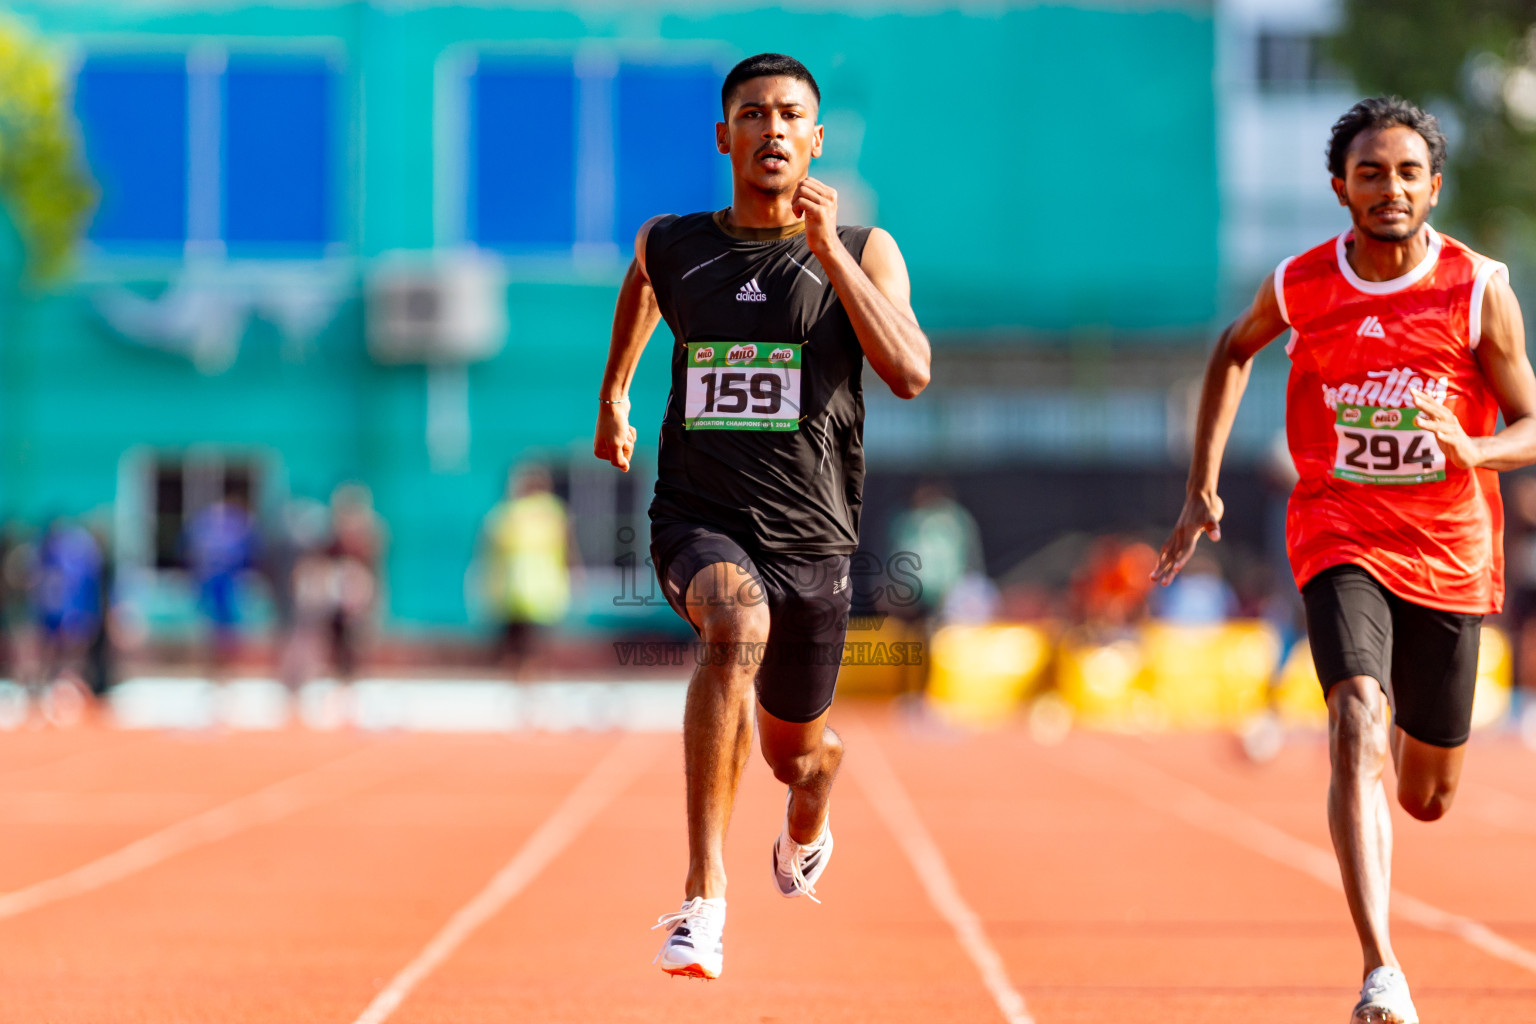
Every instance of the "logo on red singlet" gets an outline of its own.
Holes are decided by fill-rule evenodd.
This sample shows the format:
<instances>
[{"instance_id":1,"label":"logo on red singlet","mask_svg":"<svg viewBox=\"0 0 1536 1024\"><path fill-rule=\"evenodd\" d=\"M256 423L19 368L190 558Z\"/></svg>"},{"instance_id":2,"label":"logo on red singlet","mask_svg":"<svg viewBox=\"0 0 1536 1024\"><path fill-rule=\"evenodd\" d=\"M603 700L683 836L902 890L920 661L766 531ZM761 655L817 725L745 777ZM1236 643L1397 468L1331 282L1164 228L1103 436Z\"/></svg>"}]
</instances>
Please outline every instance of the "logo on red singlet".
<instances>
[{"instance_id":1,"label":"logo on red singlet","mask_svg":"<svg viewBox=\"0 0 1536 1024\"><path fill-rule=\"evenodd\" d=\"M1397 368L1389 370L1368 371L1365 380L1347 383L1337 386L1323 385L1325 403L1331 410L1342 404L1348 406L1356 405L1379 408L1398 408L1411 404L1410 390L1419 389L1440 403L1446 400L1449 383L1447 377L1433 378L1409 368Z\"/></svg>"},{"instance_id":2,"label":"logo on red singlet","mask_svg":"<svg viewBox=\"0 0 1536 1024\"><path fill-rule=\"evenodd\" d=\"M1365 317L1356 332L1358 336L1377 338L1385 338L1385 333L1378 317L1372 315Z\"/></svg>"}]
</instances>

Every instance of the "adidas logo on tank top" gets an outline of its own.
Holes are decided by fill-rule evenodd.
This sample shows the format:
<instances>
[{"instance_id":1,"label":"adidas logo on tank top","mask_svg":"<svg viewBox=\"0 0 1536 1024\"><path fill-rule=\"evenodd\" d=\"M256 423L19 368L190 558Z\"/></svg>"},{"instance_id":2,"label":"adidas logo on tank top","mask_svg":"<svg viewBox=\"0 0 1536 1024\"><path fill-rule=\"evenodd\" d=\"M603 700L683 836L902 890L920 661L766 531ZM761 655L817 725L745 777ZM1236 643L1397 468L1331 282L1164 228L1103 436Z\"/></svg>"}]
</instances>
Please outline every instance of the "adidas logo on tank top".
<instances>
[{"instance_id":1,"label":"adidas logo on tank top","mask_svg":"<svg viewBox=\"0 0 1536 1024\"><path fill-rule=\"evenodd\" d=\"M740 302L763 302L767 301L767 296L758 285L754 277L742 286L736 296L736 300Z\"/></svg>"}]
</instances>

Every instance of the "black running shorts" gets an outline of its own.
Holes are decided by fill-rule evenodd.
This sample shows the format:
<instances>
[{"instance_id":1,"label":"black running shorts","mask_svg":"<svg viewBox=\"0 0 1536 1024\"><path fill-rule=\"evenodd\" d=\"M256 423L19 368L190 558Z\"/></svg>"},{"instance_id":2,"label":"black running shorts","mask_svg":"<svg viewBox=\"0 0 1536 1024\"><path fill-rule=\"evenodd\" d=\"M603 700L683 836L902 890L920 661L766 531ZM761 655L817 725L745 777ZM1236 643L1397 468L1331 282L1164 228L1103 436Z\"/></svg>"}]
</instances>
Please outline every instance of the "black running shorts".
<instances>
[{"instance_id":1,"label":"black running shorts","mask_svg":"<svg viewBox=\"0 0 1536 1024\"><path fill-rule=\"evenodd\" d=\"M1413 738L1438 747L1459 747L1468 740L1477 669L1481 615L1443 611L1420 606L1393 594L1365 569L1346 563L1318 573L1302 587L1313 659L1325 696L1334 683L1355 676L1368 676L1380 682L1393 708L1395 723Z\"/></svg>"},{"instance_id":2,"label":"black running shorts","mask_svg":"<svg viewBox=\"0 0 1536 1024\"><path fill-rule=\"evenodd\" d=\"M771 619L766 645L734 651L701 651L700 656L746 658L758 665L756 684L758 702L769 715L793 723L809 722L823 714L832 703L845 640L851 602L850 559L847 555L795 557L778 554L750 555L740 543L716 528L697 524L667 523L653 526L651 549L653 563L668 603L691 625L684 603L689 583L703 568L718 562L732 563L741 571L737 597L744 602L766 601Z\"/></svg>"}]
</instances>

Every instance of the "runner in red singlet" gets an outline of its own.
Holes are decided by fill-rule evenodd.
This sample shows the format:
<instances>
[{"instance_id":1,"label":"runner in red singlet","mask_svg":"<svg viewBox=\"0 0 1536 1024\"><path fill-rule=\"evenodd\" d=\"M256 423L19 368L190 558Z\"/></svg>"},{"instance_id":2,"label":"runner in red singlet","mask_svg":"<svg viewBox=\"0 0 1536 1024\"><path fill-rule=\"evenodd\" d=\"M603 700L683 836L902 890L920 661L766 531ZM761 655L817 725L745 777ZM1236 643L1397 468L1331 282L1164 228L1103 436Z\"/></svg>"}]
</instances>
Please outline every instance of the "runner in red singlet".
<instances>
[{"instance_id":1,"label":"runner in red singlet","mask_svg":"<svg viewBox=\"0 0 1536 1024\"><path fill-rule=\"evenodd\" d=\"M1396 768L1398 801L1415 819L1434 821L1450 809L1469 731L1481 617L1499 610L1503 598L1502 515L1496 473L1536 462L1536 377L1527 358L1521 315L1504 267L1430 228L1426 221L1439 196L1446 141L1433 117L1398 98L1359 102L1335 124L1327 154L1333 189L1352 217L1353 230L1282 263L1216 345L1205 378L1186 502L1153 577L1166 585L1188 561L1202 532L1217 540L1223 508L1217 492L1220 463L1254 355L1289 326L1288 442L1299 476L1288 509L1288 544L1292 567L1306 604L1310 644L1329 710L1332 773L1327 814L1348 903L1363 947L1365 982L1351 1019L1356 1024L1412 1024L1419 1020L1388 934L1391 824L1382 777L1389 752Z\"/></svg>"}]
</instances>

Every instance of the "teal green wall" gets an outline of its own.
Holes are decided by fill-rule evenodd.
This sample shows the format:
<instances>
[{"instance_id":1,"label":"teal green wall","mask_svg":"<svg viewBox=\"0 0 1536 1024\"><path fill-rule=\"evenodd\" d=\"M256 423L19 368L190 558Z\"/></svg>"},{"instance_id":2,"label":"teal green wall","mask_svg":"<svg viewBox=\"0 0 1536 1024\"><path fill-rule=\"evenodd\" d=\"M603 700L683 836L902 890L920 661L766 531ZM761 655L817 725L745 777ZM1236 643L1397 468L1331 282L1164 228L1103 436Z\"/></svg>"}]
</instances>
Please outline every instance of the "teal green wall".
<instances>
[{"instance_id":1,"label":"teal green wall","mask_svg":"<svg viewBox=\"0 0 1536 1024\"><path fill-rule=\"evenodd\" d=\"M1028 5L993 14L889 13L872 16L763 9L667 14L641 4L585 5L583 14L487 5L338 4L318 7L34 2L11 5L24 20L66 47L198 40L323 39L344 51L352 118L362 129L349 176L349 242L362 257L433 245L433 74L443 50L458 44L606 39L622 46L712 45L728 60L771 48L795 53L819 75L826 113L855 111L865 126L856 171L878 197L877 222L893 232L910 262L916 312L940 345L986 334L1051 340L1083 329L1124 337L1192 336L1215 314L1217 208L1210 11L1180 3L1167 10ZM0 293L0 515L85 511L114 501L118 460L134 444L174 449L204 443L271 451L281 458L293 493L322 497L348 477L367 481L391 530L389 578L392 619L404 627L454 627L466 623L462 582L480 517L497 495L505 468L524 451L585 449L621 263L579 274L566 265L514 266L507 297L511 332L503 354L470 370L473 440L466 472L433 474L424 442L425 370L372 364L363 348L361 305L354 295L301 357L286 355L276 327L254 322L233 366L218 375L201 375L187 360L137 347L114 335L92 306L93 289L104 279L153 293L176 275L175 265L128 265L99 258L47 293L12 297L13 272ZM646 354L635 390L635 418L643 449L652 447L665 390L666 328ZM840 140L834 131L827 142L833 168Z\"/></svg>"}]
</instances>

